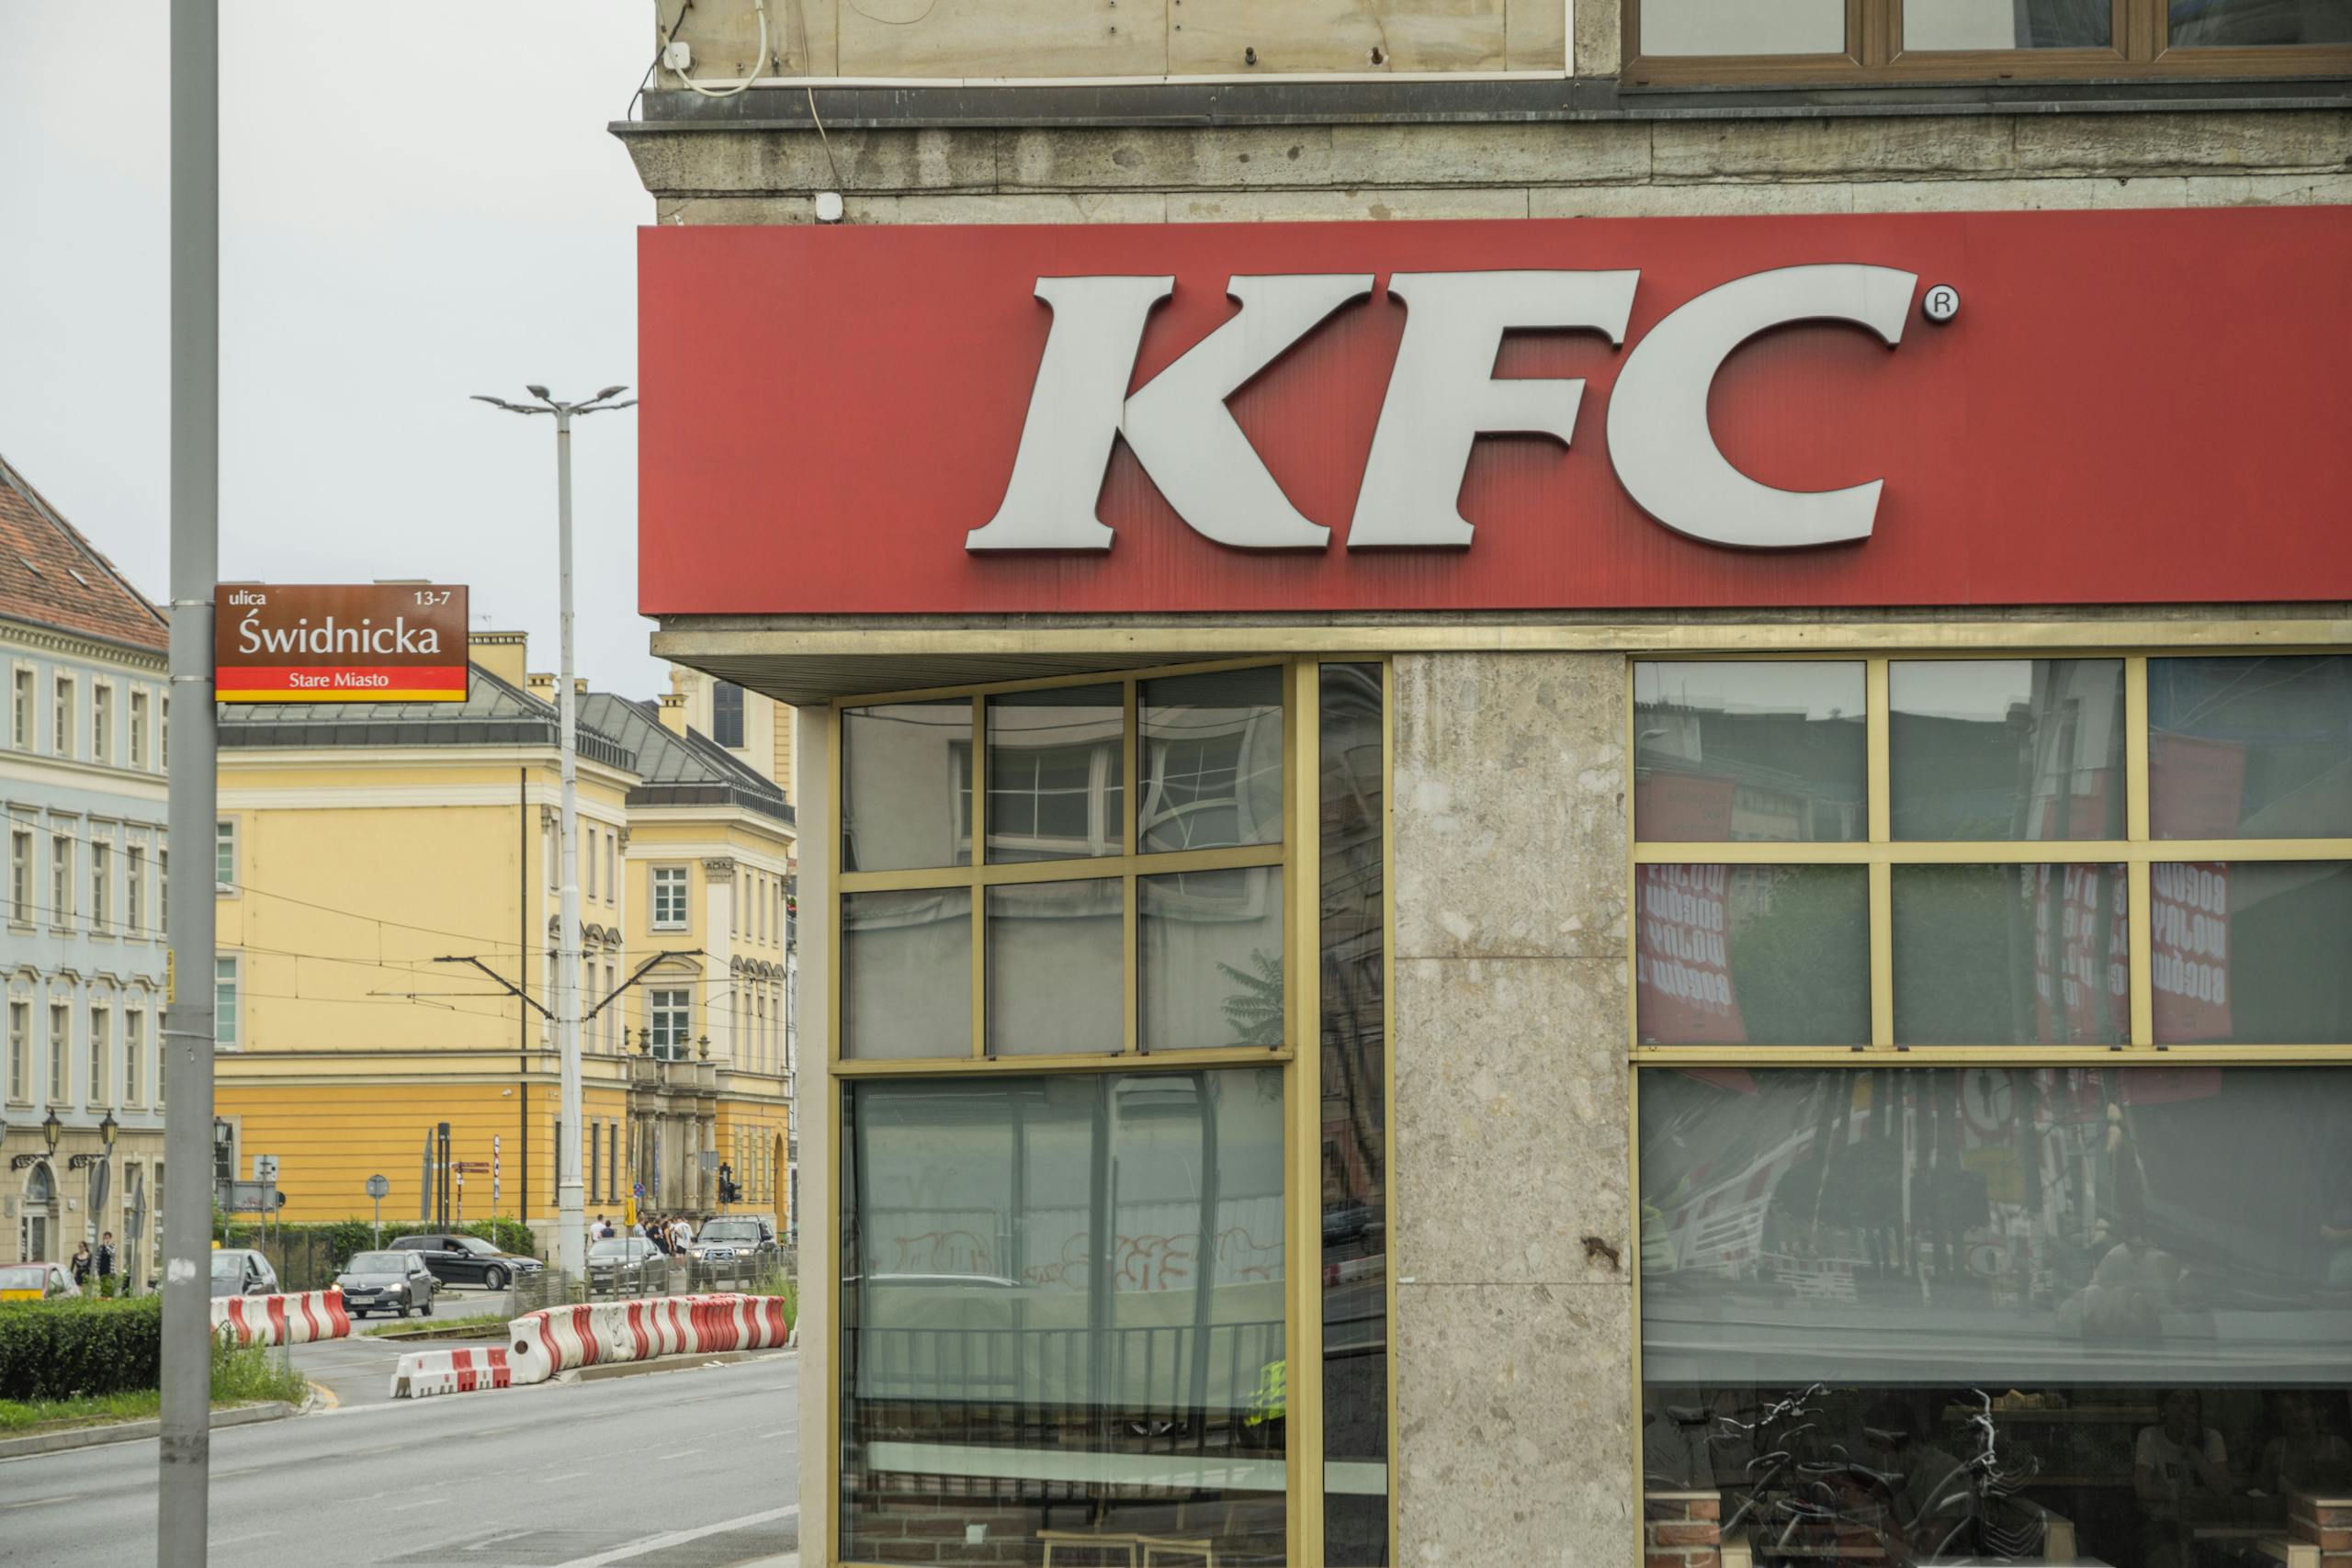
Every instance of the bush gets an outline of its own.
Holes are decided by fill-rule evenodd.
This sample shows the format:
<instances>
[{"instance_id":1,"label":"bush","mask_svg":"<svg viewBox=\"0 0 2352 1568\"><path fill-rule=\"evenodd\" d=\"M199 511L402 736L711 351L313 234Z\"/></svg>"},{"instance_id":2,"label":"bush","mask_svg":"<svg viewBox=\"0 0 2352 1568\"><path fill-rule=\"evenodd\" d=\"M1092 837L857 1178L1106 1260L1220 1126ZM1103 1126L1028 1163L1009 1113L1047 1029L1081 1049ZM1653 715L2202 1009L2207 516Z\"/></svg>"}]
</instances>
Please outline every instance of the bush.
<instances>
[{"instance_id":1,"label":"bush","mask_svg":"<svg viewBox=\"0 0 2352 1568\"><path fill-rule=\"evenodd\" d=\"M108 1300L93 1297L0 1306L0 1400L27 1401L97 1395L160 1387L162 1303L159 1296Z\"/></svg>"}]
</instances>

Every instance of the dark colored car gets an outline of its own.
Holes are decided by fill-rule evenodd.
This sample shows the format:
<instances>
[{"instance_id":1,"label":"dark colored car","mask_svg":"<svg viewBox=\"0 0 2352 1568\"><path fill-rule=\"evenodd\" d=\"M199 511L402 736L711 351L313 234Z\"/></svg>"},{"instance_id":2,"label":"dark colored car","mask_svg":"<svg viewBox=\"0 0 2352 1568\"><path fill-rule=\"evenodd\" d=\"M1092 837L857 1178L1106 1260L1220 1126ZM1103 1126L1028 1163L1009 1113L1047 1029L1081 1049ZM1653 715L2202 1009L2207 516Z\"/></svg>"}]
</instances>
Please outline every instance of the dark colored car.
<instances>
[{"instance_id":1,"label":"dark colored car","mask_svg":"<svg viewBox=\"0 0 2352 1568\"><path fill-rule=\"evenodd\" d=\"M413 1313L431 1316L439 1284L419 1253L380 1249L355 1254L335 1281L343 1292L346 1312L355 1320L379 1311L403 1317Z\"/></svg>"},{"instance_id":2,"label":"dark colored car","mask_svg":"<svg viewBox=\"0 0 2352 1568\"><path fill-rule=\"evenodd\" d=\"M587 1264L591 1294L625 1295L643 1293L665 1277L667 1265L662 1254L645 1238L633 1235L593 1242L588 1250Z\"/></svg>"},{"instance_id":3,"label":"dark colored car","mask_svg":"<svg viewBox=\"0 0 2352 1568\"><path fill-rule=\"evenodd\" d=\"M754 1217L716 1217L706 1220L686 1252L712 1275L747 1283L763 1276L778 1259L779 1252L772 1229L763 1222Z\"/></svg>"},{"instance_id":4,"label":"dark colored car","mask_svg":"<svg viewBox=\"0 0 2352 1568\"><path fill-rule=\"evenodd\" d=\"M469 1235L434 1233L396 1237L389 1249L418 1253L432 1274L444 1284L478 1284L493 1291L503 1291L516 1276L540 1271L545 1267L538 1259L505 1252L486 1240Z\"/></svg>"},{"instance_id":5,"label":"dark colored car","mask_svg":"<svg viewBox=\"0 0 2352 1568\"><path fill-rule=\"evenodd\" d=\"M279 1294L279 1282L268 1259L257 1250L238 1248L219 1248L210 1254L210 1295L214 1297Z\"/></svg>"}]
</instances>

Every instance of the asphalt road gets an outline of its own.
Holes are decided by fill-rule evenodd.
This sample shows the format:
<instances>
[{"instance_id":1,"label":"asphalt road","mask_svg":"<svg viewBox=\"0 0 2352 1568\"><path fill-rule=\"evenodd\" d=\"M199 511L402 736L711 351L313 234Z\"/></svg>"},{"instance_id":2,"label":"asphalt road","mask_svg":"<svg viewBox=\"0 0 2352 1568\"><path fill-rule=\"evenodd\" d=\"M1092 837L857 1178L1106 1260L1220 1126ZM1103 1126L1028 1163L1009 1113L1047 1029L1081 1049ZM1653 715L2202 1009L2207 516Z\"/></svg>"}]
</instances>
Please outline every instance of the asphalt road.
<instances>
[{"instance_id":1,"label":"asphalt road","mask_svg":"<svg viewBox=\"0 0 2352 1568\"><path fill-rule=\"evenodd\" d=\"M211 1444L210 1560L223 1568L315 1568L319 1562L447 1568L729 1568L797 1551L797 1355L590 1382L363 1404L214 1433ZM142 1568L154 1562L157 1444L150 1439L0 1462L0 1559L14 1568Z\"/></svg>"}]
</instances>

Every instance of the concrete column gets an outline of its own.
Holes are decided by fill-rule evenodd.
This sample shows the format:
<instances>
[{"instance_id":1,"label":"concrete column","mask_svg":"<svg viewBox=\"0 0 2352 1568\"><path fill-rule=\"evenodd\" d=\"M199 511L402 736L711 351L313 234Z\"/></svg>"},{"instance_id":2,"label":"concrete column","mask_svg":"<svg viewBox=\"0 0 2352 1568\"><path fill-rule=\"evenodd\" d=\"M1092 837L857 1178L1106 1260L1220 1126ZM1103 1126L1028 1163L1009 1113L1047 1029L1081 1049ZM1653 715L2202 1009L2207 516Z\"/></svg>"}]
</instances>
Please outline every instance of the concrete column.
<instances>
[{"instance_id":1,"label":"concrete column","mask_svg":"<svg viewBox=\"0 0 2352 1568\"><path fill-rule=\"evenodd\" d=\"M1629 1201L1625 906L1629 846L1623 742L1625 660L1606 655L1451 654L1399 658L1394 668L1396 919L1394 1259L1398 1277L1396 1358L1400 1565L1479 1562L1618 1562L1632 1560L1635 1533L1631 1272L1636 1262Z\"/></svg>"},{"instance_id":2,"label":"concrete column","mask_svg":"<svg viewBox=\"0 0 2352 1568\"><path fill-rule=\"evenodd\" d=\"M833 1318L839 1271L836 1201L818 1180L799 1213L797 1339L800 1345L798 1431L802 1434L799 1529L806 1561L812 1566L832 1562L833 1497L824 1482L832 1430L829 1398L834 1380L828 1374L836 1354ZM829 956L832 940L830 835L836 831L826 708L812 706L795 710L796 743L804 789L797 799L798 829L807 852L801 864L797 1002L806 1020L829 1021L832 1005ZM813 1071L797 1076L789 1118L800 1144L799 1157L812 1173L831 1170L835 1085L822 1056L830 1032L821 1022L810 1030L818 1057Z\"/></svg>"}]
</instances>

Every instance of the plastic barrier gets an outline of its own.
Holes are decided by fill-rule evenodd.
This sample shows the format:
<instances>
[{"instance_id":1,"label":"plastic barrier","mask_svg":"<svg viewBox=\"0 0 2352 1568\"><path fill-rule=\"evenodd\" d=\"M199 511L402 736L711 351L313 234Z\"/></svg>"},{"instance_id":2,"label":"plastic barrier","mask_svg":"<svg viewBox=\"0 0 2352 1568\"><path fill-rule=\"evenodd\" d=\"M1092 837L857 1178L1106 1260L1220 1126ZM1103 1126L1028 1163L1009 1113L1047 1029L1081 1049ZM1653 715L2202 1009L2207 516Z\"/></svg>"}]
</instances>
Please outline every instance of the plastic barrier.
<instances>
[{"instance_id":1,"label":"plastic barrier","mask_svg":"<svg viewBox=\"0 0 2352 1568\"><path fill-rule=\"evenodd\" d=\"M209 1303L213 1334L236 1346L297 1344L350 1337L351 1325L339 1287L324 1291L261 1296L216 1297Z\"/></svg>"},{"instance_id":2,"label":"plastic barrier","mask_svg":"<svg viewBox=\"0 0 2352 1568\"><path fill-rule=\"evenodd\" d=\"M510 1362L517 1383L537 1382L573 1368L608 1363L648 1360L666 1356L781 1348L790 1341L783 1299L730 1293L645 1299L544 1309L514 1320Z\"/></svg>"},{"instance_id":3,"label":"plastic barrier","mask_svg":"<svg viewBox=\"0 0 2352 1568\"><path fill-rule=\"evenodd\" d=\"M507 1349L501 1347L404 1353L400 1359L391 1381L391 1398L416 1397L508 1387L514 1382Z\"/></svg>"}]
</instances>

